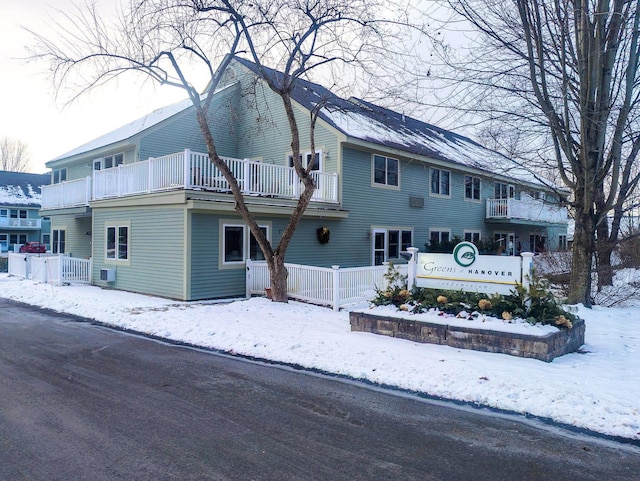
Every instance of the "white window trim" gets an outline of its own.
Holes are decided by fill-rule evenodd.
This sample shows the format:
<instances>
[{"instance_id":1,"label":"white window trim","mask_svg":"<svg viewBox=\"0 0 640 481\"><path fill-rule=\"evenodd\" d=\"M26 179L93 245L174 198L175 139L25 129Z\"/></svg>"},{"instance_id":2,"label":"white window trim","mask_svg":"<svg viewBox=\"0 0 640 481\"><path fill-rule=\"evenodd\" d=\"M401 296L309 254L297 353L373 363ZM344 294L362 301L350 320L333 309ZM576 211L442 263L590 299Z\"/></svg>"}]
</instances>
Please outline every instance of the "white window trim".
<instances>
[{"instance_id":1,"label":"white window trim","mask_svg":"<svg viewBox=\"0 0 640 481\"><path fill-rule=\"evenodd\" d=\"M377 226L371 228L371 265L375 265L375 255L376 251L375 244L375 234L384 234L384 258L383 262L392 261L401 259L400 252L402 252L402 232L411 232L412 244L414 241L414 231L413 227L403 226L395 226L383 227ZM399 255L396 257L389 257L389 231L398 231L399 235L398 243L399 241L398 249Z\"/></svg>"},{"instance_id":2,"label":"white window trim","mask_svg":"<svg viewBox=\"0 0 640 481\"><path fill-rule=\"evenodd\" d=\"M125 156L125 152L117 152L112 154L106 155L102 157L94 159L92 165L92 171L101 170L105 170L109 168L113 168L118 166L124 164ZM115 157L119 155L123 156L122 157L122 163L115 165ZM107 168L105 165L105 159L112 158L112 166ZM100 166L96 169L96 165Z\"/></svg>"},{"instance_id":3,"label":"white window trim","mask_svg":"<svg viewBox=\"0 0 640 481\"><path fill-rule=\"evenodd\" d=\"M400 190L401 180L401 164L400 159L381 154L373 153L371 156L371 186L377 188L393 190ZM397 175L397 185L393 185L386 183L379 183L375 182L375 156L386 158L384 159L391 159L396 161L398 166Z\"/></svg>"},{"instance_id":4,"label":"white window trim","mask_svg":"<svg viewBox=\"0 0 640 481\"><path fill-rule=\"evenodd\" d=\"M450 242L453 238L451 232L451 228L441 228L435 227L433 228L429 228L429 242L431 242L431 241L432 232L447 232L449 235L449 240L446 242ZM440 237L439 243L441 243L442 242L441 237L442 236L438 236Z\"/></svg>"},{"instance_id":5,"label":"white window trim","mask_svg":"<svg viewBox=\"0 0 640 481\"><path fill-rule=\"evenodd\" d=\"M480 177L468 174L464 174L463 178L464 180L464 200L477 203L481 203L482 199L482 180ZM466 186L466 179L467 177L471 177L473 179L478 179L479 183L479 197L480 198L476 199L472 197L467 197Z\"/></svg>"},{"instance_id":6,"label":"white window trim","mask_svg":"<svg viewBox=\"0 0 640 481\"><path fill-rule=\"evenodd\" d=\"M219 268L233 268L244 267L249 256L250 252L250 229L246 224L233 220L220 220L220 227L219 258ZM242 254L243 260L239 261L225 261L225 229L228 227L239 227L243 228L243 250ZM271 233L272 227L270 222L258 222L258 226L266 230L266 237L271 243Z\"/></svg>"},{"instance_id":7,"label":"white window trim","mask_svg":"<svg viewBox=\"0 0 640 481\"><path fill-rule=\"evenodd\" d=\"M57 231L59 232L64 230L65 234L65 248L62 254L66 254L67 240L67 226L66 225L62 226L52 226L50 231L51 235L51 248L52 254L54 251L54 244L56 249L56 253L60 254L59 250L60 240L58 233L58 241L56 244L54 241L54 232Z\"/></svg>"},{"instance_id":8,"label":"white window trim","mask_svg":"<svg viewBox=\"0 0 640 481\"><path fill-rule=\"evenodd\" d=\"M104 235L104 258L105 264L130 265L131 259L131 223L127 221L128 222L112 222L105 224ZM118 230L122 227L127 227L127 259L118 259L117 256L118 249L117 242ZM108 247L108 228L116 228L116 237L115 258L111 258L107 257Z\"/></svg>"},{"instance_id":9,"label":"white window trim","mask_svg":"<svg viewBox=\"0 0 640 481\"><path fill-rule=\"evenodd\" d=\"M463 239L467 238L466 237L466 234L478 234L478 240L481 241L482 239L482 230L466 229L463 232Z\"/></svg>"},{"instance_id":10,"label":"white window trim","mask_svg":"<svg viewBox=\"0 0 640 481\"><path fill-rule=\"evenodd\" d=\"M312 171L323 172L324 166L324 153L322 149L316 149L316 155L315 164L317 167ZM300 155L303 168L306 168L310 159L311 154L312 154L311 150L301 150ZM286 158L287 166L292 167L293 152L289 152Z\"/></svg>"},{"instance_id":11,"label":"white window trim","mask_svg":"<svg viewBox=\"0 0 640 481\"><path fill-rule=\"evenodd\" d=\"M453 196L451 195L452 191L452 172L449 170L437 167L430 167L429 169L428 186L429 196L432 197L445 199L449 199ZM448 172L449 176L449 194L432 193L432 171L437 170L443 172Z\"/></svg>"}]
</instances>

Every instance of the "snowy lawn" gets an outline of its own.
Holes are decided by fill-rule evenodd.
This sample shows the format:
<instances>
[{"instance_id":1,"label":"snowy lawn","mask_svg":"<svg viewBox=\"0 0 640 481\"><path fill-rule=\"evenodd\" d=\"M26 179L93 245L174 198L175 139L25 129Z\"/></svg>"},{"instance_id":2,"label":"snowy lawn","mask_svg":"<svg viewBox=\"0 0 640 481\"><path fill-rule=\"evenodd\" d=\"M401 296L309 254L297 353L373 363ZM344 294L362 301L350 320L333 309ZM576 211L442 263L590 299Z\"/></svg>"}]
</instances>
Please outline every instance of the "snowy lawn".
<instances>
[{"instance_id":1,"label":"snowy lawn","mask_svg":"<svg viewBox=\"0 0 640 481\"><path fill-rule=\"evenodd\" d=\"M461 350L443 346L416 343L372 334L351 332L347 311L335 312L328 309L297 302L279 304L260 298L224 303L184 303L90 286L54 287L0 274L0 296L31 304L96 320L103 323L201 346L279 362L294 364L449 399L464 401L552 419L558 422L607 434L638 440L640 435L640 307L578 309L578 315L586 321L586 342L581 353L565 355L550 363L498 354Z\"/></svg>"}]
</instances>

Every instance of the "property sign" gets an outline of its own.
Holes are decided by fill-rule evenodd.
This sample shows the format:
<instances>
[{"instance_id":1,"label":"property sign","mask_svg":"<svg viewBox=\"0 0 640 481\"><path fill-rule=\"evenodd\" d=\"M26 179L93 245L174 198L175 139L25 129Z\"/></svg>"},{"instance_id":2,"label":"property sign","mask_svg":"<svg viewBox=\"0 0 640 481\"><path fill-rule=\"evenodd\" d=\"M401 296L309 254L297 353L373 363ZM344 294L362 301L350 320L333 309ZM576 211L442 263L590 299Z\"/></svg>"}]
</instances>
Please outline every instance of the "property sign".
<instances>
[{"instance_id":1,"label":"property sign","mask_svg":"<svg viewBox=\"0 0 640 481\"><path fill-rule=\"evenodd\" d=\"M526 270L525 275L529 273L530 261L523 267L523 258L514 256L479 255L478 251L475 245L469 242L462 242L456 245L452 254L421 253L417 254L416 277L415 281L417 286L437 289L460 290L490 294L495 293L507 294L514 289L517 283L523 283L523 270ZM531 254L525 252L527 256L529 261Z\"/></svg>"}]
</instances>

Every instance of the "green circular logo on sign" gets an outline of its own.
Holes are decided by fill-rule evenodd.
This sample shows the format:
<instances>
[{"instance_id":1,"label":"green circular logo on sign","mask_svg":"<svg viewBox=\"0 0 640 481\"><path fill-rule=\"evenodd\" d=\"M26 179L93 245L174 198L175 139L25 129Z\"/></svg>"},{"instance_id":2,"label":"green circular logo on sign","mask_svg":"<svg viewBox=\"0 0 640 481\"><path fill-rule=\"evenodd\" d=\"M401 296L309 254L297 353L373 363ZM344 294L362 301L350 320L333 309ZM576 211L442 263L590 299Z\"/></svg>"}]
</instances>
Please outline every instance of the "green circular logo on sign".
<instances>
[{"instance_id":1,"label":"green circular logo on sign","mask_svg":"<svg viewBox=\"0 0 640 481\"><path fill-rule=\"evenodd\" d=\"M462 267L469 267L474 263L476 259L479 254L477 248L473 243L464 241L456 245L453 252L454 259L456 263Z\"/></svg>"}]
</instances>

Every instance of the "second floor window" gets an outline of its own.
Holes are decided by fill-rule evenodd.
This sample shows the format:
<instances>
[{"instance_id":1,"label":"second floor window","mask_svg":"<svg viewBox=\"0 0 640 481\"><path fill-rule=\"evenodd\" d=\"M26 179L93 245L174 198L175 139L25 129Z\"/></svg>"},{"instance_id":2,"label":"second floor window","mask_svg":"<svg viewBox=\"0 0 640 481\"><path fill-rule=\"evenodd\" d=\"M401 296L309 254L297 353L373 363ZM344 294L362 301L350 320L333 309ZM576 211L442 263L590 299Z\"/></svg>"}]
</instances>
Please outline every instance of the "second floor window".
<instances>
[{"instance_id":1,"label":"second floor window","mask_svg":"<svg viewBox=\"0 0 640 481\"><path fill-rule=\"evenodd\" d=\"M448 171L436 168L431 168L431 187L430 192L435 195L448 196L450 195L450 172Z\"/></svg>"},{"instance_id":2,"label":"second floor window","mask_svg":"<svg viewBox=\"0 0 640 481\"><path fill-rule=\"evenodd\" d=\"M375 184L391 186L397 187L399 184L399 160L378 155L373 155L373 180Z\"/></svg>"},{"instance_id":3,"label":"second floor window","mask_svg":"<svg viewBox=\"0 0 640 481\"><path fill-rule=\"evenodd\" d=\"M472 176L465 175L465 199L480 200L480 178Z\"/></svg>"},{"instance_id":4,"label":"second floor window","mask_svg":"<svg viewBox=\"0 0 640 481\"><path fill-rule=\"evenodd\" d=\"M515 198L515 186L513 185L501 183L495 183L494 194L495 199L502 199Z\"/></svg>"},{"instance_id":5,"label":"second floor window","mask_svg":"<svg viewBox=\"0 0 640 481\"><path fill-rule=\"evenodd\" d=\"M104 158L95 159L93 165L95 170L101 170L108 169L119 166L124 163L124 153L120 153L112 155L102 157Z\"/></svg>"},{"instance_id":6,"label":"second floor window","mask_svg":"<svg viewBox=\"0 0 640 481\"><path fill-rule=\"evenodd\" d=\"M63 169L57 169L52 171L52 183L59 183L63 182L67 180L67 172L66 168L61 168Z\"/></svg>"}]
</instances>

